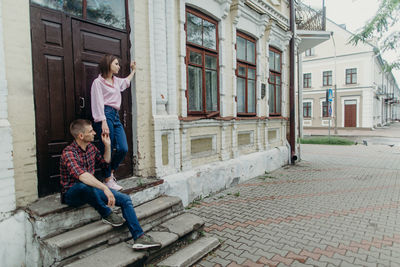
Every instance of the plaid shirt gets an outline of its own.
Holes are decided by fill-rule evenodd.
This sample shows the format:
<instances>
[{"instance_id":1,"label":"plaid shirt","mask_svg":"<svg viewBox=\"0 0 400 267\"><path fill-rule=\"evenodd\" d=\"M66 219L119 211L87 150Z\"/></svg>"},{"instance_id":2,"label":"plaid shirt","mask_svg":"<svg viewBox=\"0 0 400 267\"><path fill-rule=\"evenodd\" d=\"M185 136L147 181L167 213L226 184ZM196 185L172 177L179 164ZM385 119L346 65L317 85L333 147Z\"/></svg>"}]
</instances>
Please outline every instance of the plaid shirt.
<instances>
[{"instance_id":1,"label":"plaid shirt","mask_svg":"<svg viewBox=\"0 0 400 267\"><path fill-rule=\"evenodd\" d=\"M79 176L84 173L87 172L94 175L96 166L103 168L108 168L108 163L104 159L99 150L91 143L89 143L85 151L74 141L63 150L60 160L60 169L61 199L63 200L64 195L75 183L79 181Z\"/></svg>"}]
</instances>

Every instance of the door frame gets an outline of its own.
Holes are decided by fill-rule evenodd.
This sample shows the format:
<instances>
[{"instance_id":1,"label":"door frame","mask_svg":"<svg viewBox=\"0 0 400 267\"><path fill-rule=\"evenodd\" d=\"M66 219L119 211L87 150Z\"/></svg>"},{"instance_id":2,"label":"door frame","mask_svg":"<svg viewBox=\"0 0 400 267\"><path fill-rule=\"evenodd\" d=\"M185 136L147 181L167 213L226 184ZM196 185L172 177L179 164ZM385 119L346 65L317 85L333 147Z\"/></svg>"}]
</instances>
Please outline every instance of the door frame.
<instances>
[{"instance_id":1,"label":"door frame","mask_svg":"<svg viewBox=\"0 0 400 267\"><path fill-rule=\"evenodd\" d=\"M118 29L92 21L89 21L80 17L72 16L61 11L55 10L32 3L29 3L29 8L30 16L32 16L32 8L41 9L61 17L63 21L67 21L63 27L63 35L66 34L71 37L71 52L73 56L75 52L72 47L72 37L73 31L72 24L73 20L81 21L81 22L108 29L117 31L126 34L126 51L123 51L124 54L128 63L130 62L132 49L131 40L131 27L129 17L129 4L128 0L124 0L123 2L126 8L125 17L126 15L126 29ZM47 170L39 172L39 169L43 169L40 164L43 164L43 157L46 157L48 163L49 154L47 153L48 149L45 150L41 149L39 154L39 147L42 142L38 132L41 128L41 134L45 134L50 128L37 127L41 122L37 120L37 109L36 100L34 100L36 108L34 109L35 117L35 130L36 136L35 140L36 148L36 162L38 171L36 177L39 198L49 194L49 190L43 187L44 181L47 180L50 174L49 170L51 166L47 166ZM137 135L136 133L137 123L133 116L136 109L136 100L135 92L132 88L133 79L130 86L129 99L127 99L129 109L127 111L128 113L127 120L131 119L130 131L130 135L127 135L128 145L130 142L131 158L130 165L131 163L131 170L129 175L134 175L136 172L136 166L133 164L136 162L137 148L135 139ZM75 63L72 62L73 89L74 98L76 97L75 78ZM34 39L32 39L31 49L32 55L32 60L40 54L37 53L41 48L33 50L33 45ZM30 25L30 29L38 26L32 23L40 23L33 18L29 20ZM76 102L73 108L75 117L79 115L79 110L76 108L77 104ZM33 89L33 97L36 98L35 86L34 84ZM48 174L45 178L42 174ZM123 123L123 118L121 118L121 122ZM36 80L34 76L32 80ZM127 67L128 71L129 73L129 67ZM67 128L66 131L70 132Z\"/></svg>"},{"instance_id":2,"label":"door frame","mask_svg":"<svg viewBox=\"0 0 400 267\"><path fill-rule=\"evenodd\" d=\"M344 127L345 121L345 100L355 100L356 102L356 127L360 127L359 120L360 116L360 100L361 96L341 96L341 108L342 114L341 119L342 119L341 123L341 127L345 128Z\"/></svg>"}]
</instances>

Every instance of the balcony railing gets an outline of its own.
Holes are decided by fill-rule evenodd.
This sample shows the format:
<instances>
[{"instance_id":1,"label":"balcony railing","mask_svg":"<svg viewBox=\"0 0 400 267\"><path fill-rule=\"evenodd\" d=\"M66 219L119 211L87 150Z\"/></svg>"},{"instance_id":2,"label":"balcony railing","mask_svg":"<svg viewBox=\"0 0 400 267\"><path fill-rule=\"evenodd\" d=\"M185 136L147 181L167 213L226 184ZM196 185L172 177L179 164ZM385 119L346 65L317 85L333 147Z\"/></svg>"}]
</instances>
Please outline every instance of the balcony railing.
<instances>
[{"instance_id":1,"label":"balcony railing","mask_svg":"<svg viewBox=\"0 0 400 267\"><path fill-rule=\"evenodd\" d=\"M300 1L295 1L297 2L296 13L296 20L297 28L298 30L321 31L325 31L326 29L326 9L324 5L324 0L322 6L322 7L319 11L306 5Z\"/></svg>"}]
</instances>

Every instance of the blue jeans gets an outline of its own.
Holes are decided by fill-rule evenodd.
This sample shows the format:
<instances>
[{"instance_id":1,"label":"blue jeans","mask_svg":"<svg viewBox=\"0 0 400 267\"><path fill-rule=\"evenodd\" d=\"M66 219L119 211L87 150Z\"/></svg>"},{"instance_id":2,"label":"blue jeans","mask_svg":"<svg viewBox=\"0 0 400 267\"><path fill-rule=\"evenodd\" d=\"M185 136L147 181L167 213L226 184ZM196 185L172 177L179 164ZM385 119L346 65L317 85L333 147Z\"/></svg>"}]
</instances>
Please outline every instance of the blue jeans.
<instances>
[{"instance_id":1,"label":"blue jeans","mask_svg":"<svg viewBox=\"0 0 400 267\"><path fill-rule=\"evenodd\" d=\"M69 206L74 207L78 207L87 203L98 211L102 218L106 217L113 211L107 206L108 200L106 196L103 191L99 189L85 184L81 182L77 182L65 193L64 197L65 203ZM144 234L142 229L137 218L131 199L128 195L119 192L112 189L110 189L114 196L116 201L115 205L121 207L123 216L127 222L128 228L134 240Z\"/></svg>"},{"instance_id":2,"label":"blue jeans","mask_svg":"<svg viewBox=\"0 0 400 267\"><path fill-rule=\"evenodd\" d=\"M119 116L118 110L115 109L109 106L104 106L105 116L106 116L107 124L109 128L111 144L111 150L117 149L112 156L110 167L105 171L104 176L106 178L110 177L111 173L111 170L116 170L125 157L125 156L128 151L128 147L126 135L123 126L120 121ZM104 145L101 140L102 126L102 122L96 122L94 125L94 129L96 133L100 140L100 144L99 148L102 155L104 154Z\"/></svg>"}]
</instances>

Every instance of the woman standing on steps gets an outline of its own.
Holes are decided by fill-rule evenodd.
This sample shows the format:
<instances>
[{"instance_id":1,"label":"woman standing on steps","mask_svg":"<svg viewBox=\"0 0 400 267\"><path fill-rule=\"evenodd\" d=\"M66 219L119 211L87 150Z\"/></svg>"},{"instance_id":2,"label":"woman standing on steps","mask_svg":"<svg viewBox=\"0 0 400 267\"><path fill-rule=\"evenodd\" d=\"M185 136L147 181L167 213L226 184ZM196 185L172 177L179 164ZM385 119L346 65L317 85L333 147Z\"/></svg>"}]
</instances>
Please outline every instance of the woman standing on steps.
<instances>
[{"instance_id":1,"label":"woman standing on steps","mask_svg":"<svg viewBox=\"0 0 400 267\"><path fill-rule=\"evenodd\" d=\"M125 78L119 78L113 75L118 73L120 69L118 58L113 55L104 55L99 64L100 75L93 81L91 89L91 109L94 122L94 129L99 137L102 133L109 134L111 141L111 149L116 149L115 153L112 157L109 169L105 170L105 178L104 183L110 188L119 191L123 189L122 186L118 185L114 176L115 171L123 160L128 150L126 135L123 126L120 121L119 116L119 112L121 104L121 92L128 88L136 70L136 64L133 60L130 65L131 73ZM104 145L100 140L100 150L103 155L104 152Z\"/></svg>"}]
</instances>

